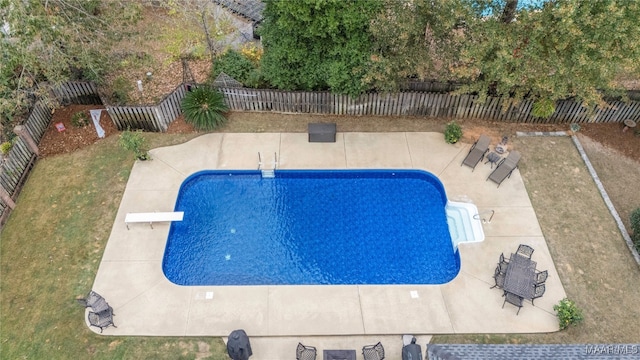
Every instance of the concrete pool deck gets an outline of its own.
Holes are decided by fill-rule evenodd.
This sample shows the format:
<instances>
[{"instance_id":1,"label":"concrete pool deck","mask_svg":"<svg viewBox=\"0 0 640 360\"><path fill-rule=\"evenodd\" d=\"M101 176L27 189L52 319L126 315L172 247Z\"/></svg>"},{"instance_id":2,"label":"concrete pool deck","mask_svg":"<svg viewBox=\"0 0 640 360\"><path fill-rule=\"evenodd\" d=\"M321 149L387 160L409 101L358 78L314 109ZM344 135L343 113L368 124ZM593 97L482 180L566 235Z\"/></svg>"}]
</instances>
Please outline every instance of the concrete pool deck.
<instances>
[{"instance_id":1,"label":"concrete pool deck","mask_svg":"<svg viewBox=\"0 0 640 360\"><path fill-rule=\"evenodd\" d=\"M188 336L227 336L232 330L242 328L252 337L282 337L291 355L298 341L306 343L310 336L354 335L373 340L383 335L463 333L529 333L558 331L558 323L552 306L566 296L518 169L498 188L495 183L486 180L491 171L490 164L479 163L475 170L460 165L471 144L446 144L441 133L394 132L390 133L337 133L336 143L309 143L307 133L219 133L203 135L184 144L151 150L152 161L136 162L131 172L95 281L93 289L105 297L114 309L117 328L104 329L103 335ZM166 223L130 224L128 231L124 219L127 212L173 211L180 184L192 173L207 169L257 169L259 151L265 168L272 168L274 154L278 154L278 169L422 169L437 175L444 185L449 200L475 203L482 215L495 210L494 220L483 225L486 238L484 242L460 245L461 271L455 279L445 285L329 286L210 286L188 287L171 284L162 273L162 259L170 225ZM545 295L533 304L527 300L517 317L517 308L507 304L502 308L503 299L501 290L489 288L494 284L492 276L500 253L508 257L520 243L526 243L535 249L532 259L537 262L537 268L550 270Z\"/></svg>"}]
</instances>

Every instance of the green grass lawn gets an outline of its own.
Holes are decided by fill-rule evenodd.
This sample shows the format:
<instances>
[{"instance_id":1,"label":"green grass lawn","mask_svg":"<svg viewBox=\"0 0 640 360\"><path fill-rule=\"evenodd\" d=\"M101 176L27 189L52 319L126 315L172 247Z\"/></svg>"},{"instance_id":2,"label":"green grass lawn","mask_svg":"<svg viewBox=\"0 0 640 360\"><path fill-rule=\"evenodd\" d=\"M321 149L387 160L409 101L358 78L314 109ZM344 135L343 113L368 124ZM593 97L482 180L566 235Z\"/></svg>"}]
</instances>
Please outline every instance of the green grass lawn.
<instances>
[{"instance_id":1,"label":"green grass lawn","mask_svg":"<svg viewBox=\"0 0 640 360\"><path fill-rule=\"evenodd\" d=\"M17 206L2 232L0 246L1 253L0 310L2 329L0 337L1 358L6 359L66 359L79 358L107 359L228 359L221 338L109 337L94 334L84 324L84 309L74 298L83 296L91 289L133 162L133 155L120 149L115 135L95 145L74 153L39 160L17 202ZM145 134L151 147L179 143L192 136Z\"/></svg>"}]
</instances>

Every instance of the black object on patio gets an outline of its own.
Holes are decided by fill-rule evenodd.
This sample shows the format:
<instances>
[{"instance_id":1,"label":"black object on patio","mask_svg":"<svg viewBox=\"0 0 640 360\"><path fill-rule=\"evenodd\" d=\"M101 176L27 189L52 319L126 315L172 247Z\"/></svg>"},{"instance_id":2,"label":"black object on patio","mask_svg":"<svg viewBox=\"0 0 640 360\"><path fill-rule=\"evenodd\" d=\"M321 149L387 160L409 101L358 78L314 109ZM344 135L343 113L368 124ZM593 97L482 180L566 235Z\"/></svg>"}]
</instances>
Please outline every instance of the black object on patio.
<instances>
[{"instance_id":1,"label":"black object on patio","mask_svg":"<svg viewBox=\"0 0 640 360\"><path fill-rule=\"evenodd\" d=\"M413 337L410 344L403 346L402 351L402 360L422 360L422 354L420 345L416 344L416 339L417 338Z\"/></svg>"},{"instance_id":2,"label":"black object on patio","mask_svg":"<svg viewBox=\"0 0 640 360\"><path fill-rule=\"evenodd\" d=\"M227 344L227 348L228 354L233 360L248 360L251 355L252 355L252 351L250 343L249 338L244 330L239 329L231 332L228 338Z\"/></svg>"},{"instance_id":3,"label":"black object on patio","mask_svg":"<svg viewBox=\"0 0 640 360\"><path fill-rule=\"evenodd\" d=\"M90 326L94 326L100 328L100 333L102 333L104 328L111 326L118 328L113 321L113 313L111 307L104 310L99 312L89 311L87 316Z\"/></svg>"},{"instance_id":4,"label":"black object on patio","mask_svg":"<svg viewBox=\"0 0 640 360\"><path fill-rule=\"evenodd\" d=\"M336 142L336 123L308 123L308 130L309 142Z\"/></svg>"},{"instance_id":5,"label":"black object on patio","mask_svg":"<svg viewBox=\"0 0 640 360\"><path fill-rule=\"evenodd\" d=\"M363 356L365 360L381 360L385 359L385 354L383 345L379 342L377 344L373 345L364 346L362 350Z\"/></svg>"},{"instance_id":6,"label":"black object on patio","mask_svg":"<svg viewBox=\"0 0 640 360\"><path fill-rule=\"evenodd\" d=\"M311 346L306 346L300 343L297 345L296 352L296 360L314 360L316 359L317 351L315 347Z\"/></svg>"}]
</instances>

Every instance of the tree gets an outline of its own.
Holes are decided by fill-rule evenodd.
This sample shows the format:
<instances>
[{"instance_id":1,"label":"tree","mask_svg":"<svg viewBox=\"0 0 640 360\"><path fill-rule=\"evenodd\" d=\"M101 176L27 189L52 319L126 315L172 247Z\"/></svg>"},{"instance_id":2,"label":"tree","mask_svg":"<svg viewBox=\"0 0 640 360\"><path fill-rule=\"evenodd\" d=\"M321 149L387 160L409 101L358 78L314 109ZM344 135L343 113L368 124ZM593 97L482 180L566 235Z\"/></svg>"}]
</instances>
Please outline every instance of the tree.
<instances>
[{"instance_id":1,"label":"tree","mask_svg":"<svg viewBox=\"0 0 640 360\"><path fill-rule=\"evenodd\" d=\"M606 0L592 1L566 0L561 1L548 1L540 8L525 8L517 10L514 21L505 22L502 15L509 11L494 8L493 16L486 16L487 7L478 7L474 15L466 19L465 40L456 65L452 70L454 75L469 82L460 92L477 92L482 98L491 95L511 97L516 102L526 97L547 103L573 96L592 106L603 103L603 93L616 93L614 78L623 67L640 75L640 66L637 60L640 55L640 27L636 24L640 15L640 3L626 0Z\"/></svg>"},{"instance_id":2,"label":"tree","mask_svg":"<svg viewBox=\"0 0 640 360\"><path fill-rule=\"evenodd\" d=\"M277 88L295 90L295 89L312 90L330 89L334 92L358 95L366 89L362 80L367 70L371 53L371 36L369 32L369 21L381 8L381 0L356 1L324 0L274 1L268 0L266 5L261 33L264 49L261 67L264 78Z\"/></svg>"},{"instance_id":3,"label":"tree","mask_svg":"<svg viewBox=\"0 0 640 360\"><path fill-rule=\"evenodd\" d=\"M2 61L0 63L0 135L8 136L12 126L36 97L48 98L49 87L70 80L100 80L109 64L107 56L109 48L122 37L126 35L127 26L138 19L140 7L134 2L115 0L24 0L20 1L0 0L0 20L3 24L3 30L0 36Z\"/></svg>"},{"instance_id":4,"label":"tree","mask_svg":"<svg viewBox=\"0 0 640 360\"><path fill-rule=\"evenodd\" d=\"M174 29L173 34L173 48L176 48L174 58L188 58L194 56L194 48L197 48L203 42L206 46L207 52L212 61L226 49L230 44L230 35L237 33L238 29L234 25L230 17L224 12L218 11L217 5L212 0L164 0L159 2L160 4L168 9L170 14L177 14L192 23L199 25L200 32L194 31L190 31L190 29Z\"/></svg>"},{"instance_id":5,"label":"tree","mask_svg":"<svg viewBox=\"0 0 640 360\"><path fill-rule=\"evenodd\" d=\"M464 23L465 18L470 17L471 9L460 0L443 0L439 1L421 0L407 1L385 0L383 9L373 17L370 26L373 46L370 64L364 81L373 88L384 91L396 91L408 77L426 78L446 80L451 77L449 69L455 61L464 38L460 28Z\"/></svg>"}]
</instances>

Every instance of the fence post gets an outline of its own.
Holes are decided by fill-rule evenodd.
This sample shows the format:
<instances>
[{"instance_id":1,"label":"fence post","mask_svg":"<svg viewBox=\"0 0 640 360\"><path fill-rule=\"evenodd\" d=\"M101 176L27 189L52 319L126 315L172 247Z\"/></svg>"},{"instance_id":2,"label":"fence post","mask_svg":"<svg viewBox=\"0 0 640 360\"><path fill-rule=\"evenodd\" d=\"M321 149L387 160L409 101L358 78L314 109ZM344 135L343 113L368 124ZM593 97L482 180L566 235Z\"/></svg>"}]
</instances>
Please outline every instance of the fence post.
<instances>
[{"instance_id":1,"label":"fence post","mask_svg":"<svg viewBox=\"0 0 640 360\"><path fill-rule=\"evenodd\" d=\"M22 125L17 125L14 129L14 133L18 135L19 137L23 139L32 152L38 156L39 156L39 150L37 144L28 132L26 128Z\"/></svg>"},{"instance_id":2,"label":"fence post","mask_svg":"<svg viewBox=\"0 0 640 360\"><path fill-rule=\"evenodd\" d=\"M11 209L15 209L16 204L15 203L8 192L3 188L5 187L0 186L0 200L1 200Z\"/></svg>"}]
</instances>

